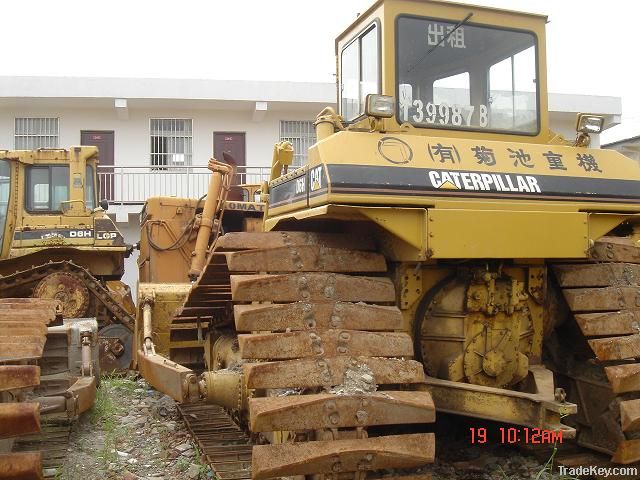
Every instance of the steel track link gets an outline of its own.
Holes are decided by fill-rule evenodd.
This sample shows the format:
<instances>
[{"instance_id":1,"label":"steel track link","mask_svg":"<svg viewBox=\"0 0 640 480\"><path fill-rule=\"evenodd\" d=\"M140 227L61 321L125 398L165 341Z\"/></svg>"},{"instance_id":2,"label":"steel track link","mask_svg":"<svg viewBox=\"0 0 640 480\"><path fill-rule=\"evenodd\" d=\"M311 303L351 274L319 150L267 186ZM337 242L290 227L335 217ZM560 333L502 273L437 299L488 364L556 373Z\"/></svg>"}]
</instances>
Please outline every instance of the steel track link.
<instances>
[{"instance_id":1,"label":"steel track link","mask_svg":"<svg viewBox=\"0 0 640 480\"><path fill-rule=\"evenodd\" d=\"M5 291L36 282L53 273L62 272L72 273L80 279L96 299L115 317L117 322L122 324L132 331L136 320L112 297L107 289L85 268L70 261L54 261L0 277L0 291Z\"/></svg>"},{"instance_id":2,"label":"steel track link","mask_svg":"<svg viewBox=\"0 0 640 480\"><path fill-rule=\"evenodd\" d=\"M251 478L252 444L249 438L245 433L230 417L223 408L215 405L200 403L178 405L178 409L188 429L193 436L204 457L218 479L223 480L242 480Z\"/></svg>"}]
</instances>

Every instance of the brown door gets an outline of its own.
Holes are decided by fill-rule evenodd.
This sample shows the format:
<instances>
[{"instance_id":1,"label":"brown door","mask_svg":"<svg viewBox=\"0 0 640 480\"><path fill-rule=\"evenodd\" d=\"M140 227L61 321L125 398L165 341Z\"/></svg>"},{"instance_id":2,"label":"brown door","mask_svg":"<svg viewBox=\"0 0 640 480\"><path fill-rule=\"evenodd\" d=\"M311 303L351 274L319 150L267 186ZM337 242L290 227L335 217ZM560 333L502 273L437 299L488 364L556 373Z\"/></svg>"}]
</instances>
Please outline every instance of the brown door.
<instances>
[{"instance_id":1,"label":"brown door","mask_svg":"<svg viewBox=\"0 0 640 480\"><path fill-rule=\"evenodd\" d=\"M99 199L106 199L110 201L114 199L114 131L87 131L83 130L81 133L81 145L86 146L94 146L98 147L99 157L98 177L99 187Z\"/></svg>"},{"instance_id":2,"label":"brown door","mask_svg":"<svg viewBox=\"0 0 640 480\"><path fill-rule=\"evenodd\" d=\"M234 164L235 167L240 167L236 172L232 181L232 185L227 198L230 200L244 200L244 192L242 188L232 186L235 185L245 183L246 173L243 167L246 163L245 154L245 133L241 132L214 132L214 158L220 161Z\"/></svg>"}]
</instances>

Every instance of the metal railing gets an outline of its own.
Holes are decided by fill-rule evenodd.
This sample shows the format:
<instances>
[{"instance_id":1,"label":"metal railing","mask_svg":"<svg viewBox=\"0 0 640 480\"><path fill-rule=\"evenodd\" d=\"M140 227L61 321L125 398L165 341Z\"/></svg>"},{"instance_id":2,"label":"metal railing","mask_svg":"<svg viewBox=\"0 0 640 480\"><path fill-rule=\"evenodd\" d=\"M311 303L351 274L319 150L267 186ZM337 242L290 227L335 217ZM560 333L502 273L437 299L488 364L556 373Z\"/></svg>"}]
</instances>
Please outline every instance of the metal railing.
<instances>
[{"instance_id":1,"label":"metal railing","mask_svg":"<svg viewBox=\"0 0 640 480\"><path fill-rule=\"evenodd\" d=\"M155 196L173 196L185 198L198 198L207 193L211 172L206 166L103 166L98 166L98 178L100 186L100 199L107 198L111 203L132 204L142 204L147 198ZM269 181L270 167L238 166L231 184L259 184L263 181Z\"/></svg>"}]
</instances>

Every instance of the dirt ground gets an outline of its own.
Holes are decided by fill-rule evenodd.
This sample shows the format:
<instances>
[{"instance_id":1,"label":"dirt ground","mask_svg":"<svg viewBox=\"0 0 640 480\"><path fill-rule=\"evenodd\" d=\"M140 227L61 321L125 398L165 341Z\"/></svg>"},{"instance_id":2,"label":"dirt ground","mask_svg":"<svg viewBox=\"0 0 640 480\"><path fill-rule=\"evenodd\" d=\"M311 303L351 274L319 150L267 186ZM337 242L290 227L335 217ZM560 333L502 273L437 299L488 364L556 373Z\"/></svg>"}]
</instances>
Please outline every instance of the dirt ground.
<instances>
[{"instance_id":1,"label":"dirt ground","mask_svg":"<svg viewBox=\"0 0 640 480\"><path fill-rule=\"evenodd\" d=\"M125 378L103 378L98 393L97 401L93 410L82 416L72 431L67 462L56 474L56 478L61 480L136 479L162 480L177 479L203 479L214 478L213 472L201 462L200 453L180 418L173 400L149 387L146 382L132 375Z\"/></svg>"},{"instance_id":2,"label":"dirt ground","mask_svg":"<svg viewBox=\"0 0 640 480\"><path fill-rule=\"evenodd\" d=\"M215 478L214 474L201 460L201 455L179 415L174 401L151 387L133 373L127 377L103 378L94 409L84 415L73 428L66 464L55 473L55 478L62 480L136 479L159 480L185 479L196 480ZM552 450L536 456L525 454L517 448L497 445L471 445L464 434L467 429L463 421L454 416L444 417L436 428L436 463L423 471L432 473L433 480L565 480L544 458Z\"/></svg>"}]
</instances>

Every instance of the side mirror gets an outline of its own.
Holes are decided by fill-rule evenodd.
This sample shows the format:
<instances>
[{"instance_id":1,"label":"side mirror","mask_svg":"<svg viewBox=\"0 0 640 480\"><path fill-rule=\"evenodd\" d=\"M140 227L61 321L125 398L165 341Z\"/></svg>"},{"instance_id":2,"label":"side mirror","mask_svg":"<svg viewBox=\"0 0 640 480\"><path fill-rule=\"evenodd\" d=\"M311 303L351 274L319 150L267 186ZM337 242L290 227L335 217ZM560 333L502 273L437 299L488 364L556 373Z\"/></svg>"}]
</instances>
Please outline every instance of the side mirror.
<instances>
[{"instance_id":1,"label":"side mirror","mask_svg":"<svg viewBox=\"0 0 640 480\"><path fill-rule=\"evenodd\" d=\"M107 199L102 199L99 204L100 206L103 210L107 211L109 207L109 203Z\"/></svg>"}]
</instances>

